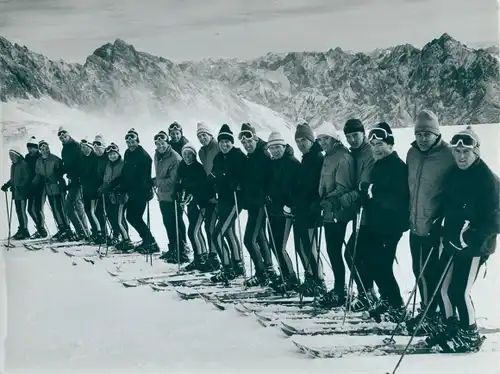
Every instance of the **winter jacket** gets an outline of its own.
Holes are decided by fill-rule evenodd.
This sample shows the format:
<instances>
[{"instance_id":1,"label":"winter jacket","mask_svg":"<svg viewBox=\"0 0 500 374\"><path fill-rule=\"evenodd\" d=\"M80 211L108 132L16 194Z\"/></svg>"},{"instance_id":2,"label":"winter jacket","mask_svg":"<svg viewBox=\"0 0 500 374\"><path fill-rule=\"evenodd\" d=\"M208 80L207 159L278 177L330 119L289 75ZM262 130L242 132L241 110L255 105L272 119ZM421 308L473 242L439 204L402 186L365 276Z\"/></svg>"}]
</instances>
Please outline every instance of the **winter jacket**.
<instances>
[{"instance_id":1,"label":"winter jacket","mask_svg":"<svg viewBox=\"0 0 500 374\"><path fill-rule=\"evenodd\" d=\"M93 151L87 156L83 155L80 165L80 183L82 187L83 195L84 199L96 200L98 197L97 189L102 185L102 180L97 171L98 163L98 157Z\"/></svg>"},{"instance_id":2,"label":"winter jacket","mask_svg":"<svg viewBox=\"0 0 500 374\"><path fill-rule=\"evenodd\" d=\"M409 227L409 191L407 173L407 166L400 158L396 151L381 159L376 161L370 175L370 182L372 185L372 193L373 197L365 202L363 215L366 219L366 225L375 231L384 234L392 234L401 233L407 231Z\"/></svg>"},{"instance_id":3,"label":"winter jacket","mask_svg":"<svg viewBox=\"0 0 500 374\"><path fill-rule=\"evenodd\" d=\"M114 180L111 184L112 190L117 185L120 193L126 193L129 198L135 198L148 201L152 199L153 195L153 185L151 177L152 169L152 160L149 154L140 145L133 151L127 149L124 154L122 171L119 177Z\"/></svg>"},{"instance_id":4,"label":"winter jacket","mask_svg":"<svg viewBox=\"0 0 500 374\"><path fill-rule=\"evenodd\" d=\"M28 166L31 178L33 179L35 176L36 163L39 157L41 156L39 152L37 152L33 155L32 155L29 153L26 154L24 158Z\"/></svg>"},{"instance_id":5,"label":"winter jacket","mask_svg":"<svg viewBox=\"0 0 500 374\"><path fill-rule=\"evenodd\" d=\"M10 180L6 184L11 188L13 200L25 200L29 198L31 190L31 176L28 164L21 155L16 162L11 164L10 173Z\"/></svg>"},{"instance_id":6,"label":"winter jacket","mask_svg":"<svg viewBox=\"0 0 500 374\"><path fill-rule=\"evenodd\" d=\"M118 188L110 189L111 184L115 180L119 180L123 168L124 162L121 156L114 162L109 161L105 169L103 178L103 182L102 186L108 197L109 201L113 204L126 204L128 198L126 193L120 193Z\"/></svg>"},{"instance_id":7,"label":"winter jacket","mask_svg":"<svg viewBox=\"0 0 500 374\"><path fill-rule=\"evenodd\" d=\"M57 196L65 193L66 187L63 177L64 173L63 161L57 156L53 154L49 154L47 158L40 157L37 161L35 170L36 174L33 184L36 186L43 186L47 196Z\"/></svg>"},{"instance_id":8,"label":"winter jacket","mask_svg":"<svg viewBox=\"0 0 500 374\"><path fill-rule=\"evenodd\" d=\"M188 165L183 161L181 161L178 170L179 190L179 194L187 196L192 195L193 199L193 203L197 204L200 208L204 208L208 206L209 200L216 196L212 186L209 186L208 180L202 164L197 160L190 165Z\"/></svg>"},{"instance_id":9,"label":"winter jacket","mask_svg":"<svg viewBox=\"0 0 500 374\"><path fill-rule=\"evenodd\" d=\"M254 152L247 154L247 159L242 189L243 193L242 204L246 209L253 209L263 207L265 203L265 198L267 194L268 185L270 177L270 171L271 159L269 154L266 149L267 143L260 139L259 138Z\"/></svg>"},{"instance_id":10,"label":"winter jacket","mask_svg":"<svg viewBox=\"0 0 500 374\"><path fill-rule=\"evenodd\" d=\"M109 162L108 154L105 152L103 155L99 156L95 155L97 156L97 165L96 172L99 180L99 184L102 185L104 176L105 170Z\"/></svg>"},{"instance_id":11,"label":"winter jacket","mask_svg":"<svg viewBox=\"0 0 500 374\"><path fill-rule=\"evenodd\" d=\"M213 161L216 155L221 152L218 144L214 137L207 146L202 146L198 152L201 163L202 163L207 175L209 175L212 171L213 165Z\"/></svg>"},{"instance_id":12,"label":"winter jacket","mask_svg":"<svg viewBox=\"0 0 500 374\"><path fill-rule=\"evenodd\" d=\"M500 184L498 178L480 158L466 170L461 170L456 166L452 168L446 177L443 192L443 205L444 219L442 231L443 245L450 247L450 241L457 246L461 245L460 234L466 221L470 221L470 225L463 235L463 240L467 246L458 254L471 257L478 256L487 256L495 252L496 246L496 237L500 232Z\"/></svg>"},{"instance_id":13,"label":"winter jacket","mask_svg":"<svg viewBox=\"0 0 500 374\"><path fill-rule=\"evenodd\" d=\"M182 158L171 146L163 154L157 151L156 151L154 156L155 166L155 185L157 188L156 192L159 200L160 201L174 202L177 198L176 193L177 191L178 175L178 168Z\"/></svg>"},{"instance_id":14,"label":"winter jacket","mask_svg":"<svg viewBox=\"0 0 500 374\"><path fill-rule=\"evenodd\" d=\"M337 142L331 153L327 153L324 158L319 185L319 194L322 199L331 202L324 210L323 215L324 222L333 222L337 221L347 222L355 218L357 210L344 196L356 188L355 171L354 161L347 148L343 146L341 142ZM342 203L345 198L346 202Z\"/></svg>"},{"instance_id":15,"label":"winter jacket","mask_svg":"<svg viewBox=\"0 0 500 374\"><path fill-rule=\"evenodd\" d=\"M62 148L61 156L63 163L64 172L67 176L68 180L68 188L70 189L79 185L80 183L80 177L82 158L84 155L79 144L72 138L68 143L64 144Z\"/></svg>"},{"instance_id":16,"label":"winter jacket","mask_svg":"<svg viewBox=\"0 0 500 374\"><path fill-rule=\"evenodd\" d=\"M298 174L298 178L297 182L294 186L295 190L293 194L294 205L292 207L292 211L295 216L296 221L299 220L310 228L315 227L320 224L319 220L321 213L319 190L319 184L324 156L323 156L321 147L316 141L308 153L303 155Z\"/></svg>"},{"instance_id":17,"label":"winter jacket","mask_svg":"<svg viewBox=\"0 0 500 374\"><path fill-rule=\"evenodd\" d=\"M432 222L438 218L442 218L442 200L443 188L446 176L455 163L451 149L448 144L439 138L435 145L428 151L422 152L418 147L416 142L413 142L411 147L407 153L406 162L408 166L408 180L410 191L410 228L413 233L420 236L428 236L432 227Z\"/></svg>"},{"instance_id":18,"label":"winter jacket","mask_svg":"<svg viewBox=\"0 0 500 374\"><path fill-rule=\"evenodd\" d=\"M267 195L271 198L271 203L267 205L268 212L270 215L283 216L283 206L292 207L293 203L293 192L295 189L295 185L298 181L298 175L300 166L300 162L295 158L293 148L287 144L285 148L285 154L279 159L271 160Z\"/></svg>"},{"instance_id":19,"label":"winter jacket","mask_svg":"<svg viewBox=\"0 0 500 374\"><path fill-rule=\"evenodd\" d=\"M179 154L179 156L182 156L182 149L186 143L187 144L189 142L187 138L183 136L182 136L178 142L175 142L175 143L170 140L168 143L172 148L175 152Z\"/></svg>"},{"instance_id":20,"label":"winter jacket","mask_svg":"<svg viewBox=\"0 0 500 374\"><path fill-rule=\"evenodd\" d=\"M234 196L234 192L237 191L237 198L239 203L241 200L241 191L238 190L242 187L247 160L243 152L238 147L234 147L226 154L221 152L216 155L214 159L212 173L215 178L215 188L219 204L227 204L232 205L235 203ZM240 208L240 202L237 207Z\"/></svg>"}]
</instances>

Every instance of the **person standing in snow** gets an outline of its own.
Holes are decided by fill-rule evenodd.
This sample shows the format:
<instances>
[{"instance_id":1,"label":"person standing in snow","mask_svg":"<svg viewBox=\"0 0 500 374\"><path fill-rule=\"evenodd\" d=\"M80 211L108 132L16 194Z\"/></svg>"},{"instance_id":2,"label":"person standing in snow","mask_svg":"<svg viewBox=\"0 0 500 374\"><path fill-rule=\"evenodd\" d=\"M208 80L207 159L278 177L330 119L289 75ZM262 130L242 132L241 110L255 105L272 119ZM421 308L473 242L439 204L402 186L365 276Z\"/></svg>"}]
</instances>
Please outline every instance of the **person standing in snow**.
<instances>
[{"instance_id":1,"label":"person standing in snow","mask_svg":"<svg viewBox=\"0 0 500 374\"><path fill-rule=\"evenodd\" d=\"M359 215L359 209L361 205L361 197L358 188L360 183L369 181L371 171L375 162L370 145L367 139L364 126L360 120L352 118L346 121L343 131L350 146L350 151L354 161L356 171L355 188L348 193L343 200L346 205L346 209L352 205ZM368 260L368 256L362 251L365 249L369 250L369 246L356 244L356 255L354 256L356 237L356 218L352 223L353 229L345 250L344 256L357 287L358 294L350 302L349 309L355 312L367 310L376 303L377 299L374 289L374 283L371 273L371 266ZM366 224L366 220L361 217L361 228ZM357 243L361 243L363 237L358 235Z\"/></svg>"},{"instance_id":2,"label":"person standing in snow","mask_svg":"<svg viewBox=\"0 0 500 374\"><path fill-rule=\"evenodd\" d=\"M268 148L272 158L270 165L269 180L267 185L266 208L268 212L270 225L269 232L269 237L273 239L274 245L272 248L279 264L281 276L274 279L270 286L277 292L290 291L295 291L300 283L294 270L292 262L286 248L289 236L292 228L293 220L291 213L291 207L293 204L293 192L298 181L298 175L300 166L300 162L295 158L293 149L279 132L272 132L268 139Z\"/></svg>"},{"instance_id":3,"label":"person standing in snow","mask_svg":"<svg viewBox=\"0 0 500 374\"><path fill-rule=\"evenodd\" d=\"M442 274L446 271L441 287L441 311L443 321L426 340L429 346L439 345L447 351L459 353L478 351L484 339L479 334L477 326L474 305L471 298L471 289L478 275L480 268L495 251L497 236L500 232L500 184L499 179L480 157L480 138L469 126L452 137L450 144L453 150L455 164L446 176L443 189L442 222L442 251L440 257ZM454 316L455 309L458 313L458 321Z\"/></svg>"},{"instance_id":4,"label":"person standing in snow","mask_svg":"<svg viewBox=\"0 0 500 374\"><path fill-rule=\"evenodd\" d=\"M325 153L319 185L320 204L323 210L323 216L326 246L334 276L334 287L318 301L320 306L327 307L339 307L345 304L346 299L345 274L345 266L342 254L342 249L345 238L345 234L348 222L352 221L356 214L356 206L350 205L349 194L355 187L355 168L354 161L348 149L342 144L339 134L333 125L325 124L316 131L319 144Z\"/></svg>"},{"instance_id":5,"label":"person standing in snow","mask_svg":"<svg viewBox=\"0 0 500 374\"><path fill-rule=\"evenodd\" d=\"M324 157L320 145L316 142L313 131L307 123L297 124L295 135L296 144L303 155L298 174L298 179L293 196L292 214L296 217L293 228L295 248L299 255L305 272L305 279L299 291L303 296L310 297L324 294L326 290L324 279L323 269L318 246L319 241L318 234L318 229L322 224L319 190L319 184Z\"/></svg>"},{"instance_id":6,"label":"person standing in snow","mask_svg":"<svg viewBox=\"0 0 500 374\"><path fill-rule=\"evenodd\" d=\"M63 146L61 154L64 170L68 180L67 191L65 198L65 210L69 219L73 225L77 236L81 240L89 240L90 236L84 210L81 182L80 179L81 163L83 155L79 143L74 140L65 128L61 126L58 131L58 137Z\"/></svg>"},{"instance_id":7,"label":"person standing in snow","mask_svg":"<svg viewBox=\"0 0 500 374\"><path fill-rule=\"evenodd\" d=\"M406 161L408 168L408 179L410 190L410 245L413 273L416 281L420 276L418 287L421 303L420 307L421 311L413 318L406 321L406 327L413 332L429 302L430 298L437 286L442 271L439 267L439 252L441 223L443 215L443 196L446 177L455 164L451 148L441 137L438 118L434 113L428 110L422 110L417 116L414 128L415 138L407 154ZM420 327L423 332L433 327L440 298L439 293L429 308L425 320Z\"/></svg>"},{"instance_id":8,"label":"person standing in snow","mask_svg":"<svg viewBox=\"0 0 500 374\"><path fill-rule=\"evenodd\" d=\"M168 127L168 135L171 139L167 142L177 154L181 155L183 146L188 143L188 139L183 135L183 130L181 125L175 121Z\"/></svg>"},{"instance_id":9,"label":"person standing in snow","mask_svg":"<svg viewBox=\"0 0 500 374\"><path fill-rule=\"evenodd\" d=\"M154 182L162 216L169 242L167 252L160 257L170 263L184 263L189 261L186 239L186 231L183 219L182 210L179 204L179 199L177 195L178 171L179 165L182 159L180 155L174 151L168 142L168 135L163 131L161 131L153 137L156 147L154 158L155 172L156 176Z\"/></svg>"},{"instance_id":10,"label":"person standing in snow","mask_svg":"<svg viewBox=\"0 0 500 374\"><path fill-rule=\"evenodd\" d=\"M6 192L11 189L19 225L18 230L11 238L15 240L21 240L28 239L30 236L28 229L28 220L26 211L28 198L31 187L31 178L29 168L22 154L12 148L9 152L9 156L12 162L10 170L10 179L1 188L2 191Z\"/></svg>"},{"instance_id":11,"label":"person standing in snow","mask_svg":"<svg viewBox=\"0 0 500 374\"><path fill-rule=\"evenodd\" d=\"M359 235L366 239L357 244L370 247L361 249L371 266L372 274L381 296L379 303L370 310L370 317L380 320L383 314L385 320L391 322L399 322L405 314L401 293L393 271L393 264L396 256L397 246L403 234L409 227L409 191L407 173L407 166L393 149L394 141L392 130L386 122L381 122L369 131L369 139L375 161L370 176L369 182L361 182L359 188L363 204L362 216L366 218L366 225L362 227Z\"/></svg>"},{"instance_id":12,"label":"person standing in snow","mask_svg":"<svg viewBox=\"0 0 500 374\"><path fill-rule=\"evenodd\" d=\"M103 184L105 170L109 162L108 156L106 152L106 144L104 138L102 134L97 134L92 144L97 158L97 166L96 171L97 177L99 181L99 187ZM107 230L107 223L106 216L104 211L106 203L102 198L97 198L96 207L96 215L98 219L106 239L110 236Z\"/></svg>"},{"instance_id":13,"label":"person standing in snow","mask_svg":"<svg viewBox=\"0 0 500 374\"><path fill-rule=\"evenodd\" d=\"M217 252L222 255L222 270L211 278L211 282L226 282L244 274L244 264L241 255L241 249L235 233L235 224L241 209L241 188L243 181L246 164L246 157L240 149L234 146L234 137L233 133L227 124L223 124L219 132L218 137L219 145L221 152L216 155L213 162L213 168L211 176L215 184L215 189L217 196L217 210L218 220L213 234ZM231 244L228 248L223 245L225 239Z\"/></svg>"},{"instance_id":14,"label":"person standing in snow","mask_svg":"<svg viewBox=\"0 0 500 374\"><path fill-rule=\"evenodd\" d=\"M46 238L48 234L45 228L45 218L43 210L45 201L43 190L43 186L37 189L32 189L32 183L36 173L35 174L36 163L40 156L40 153L38 149L38 143L33 135L27 142L27 148L28 152L25 156L25 160L28 165L30 176L30 187L28 195L28 212L35 224L37 232L31 236L31 239Z\"/></svg>"},{"instance_id":15,"label":"person standing in snow","mask_svg":"<svg viewBox=\"0 0 500 374\"><path fill-rule=\"evenodd\" d=\"M248 213L248 217L243 240L246 247L255 266L255 275L246 280L245 285L249 287L262 286L266 286L277 277L273 267L271 252L267 241L266 232L266 215L264 209L267 187L270 177L270 156L266 149L266 143L257 136L254 128L248 123L243 123L238 137L247 152L246 161L242 191L242 208L246 209Z\"/></svg>"},{"instance_id":16,"label":"person standing in snow","mask_svg":"<svg viewBox=\"0 0 500 374\"><path fill-rule=\"evenodd\" d=\"M197 137L202 146L199 151L198 154L207 176L208 176L212 173L213 165L213 161L216 155L221 152L217 140L215 139L211 130L204 122L198 122L197 127ZM213 234L217 220L216 203L215 197L212 197L203 212L205 228L209 249L208 262L214 271L220 269L220 264L219 257L222 258L222 254L216 252L217 246ZM211 190L215 188L213 183L207 183L207 187ZM228 245L227 243L223 243L224 247Z\"/></svg>"},{"instance_id":17,"label":"person standing in snow","mask_svg":"<svg viewBox=\"0 0 500 374\"><path fill-rule=\"evenodd\" d=\"M111 190L111 186L115 180L119 180L123 167L124 163L119 151L118 145L111 143L106 150L109 161L105 169L103 180L103 184L99 187L98 192L100 196L104 195L106 204L105 209L113 231L113 237L110 244L120 251L125 252L133 251L134 247L130 239L127 222L125 217L126 205L128 198L127 194L119 191L121 186L117 185Z\"/></svg>"}]
</instances>

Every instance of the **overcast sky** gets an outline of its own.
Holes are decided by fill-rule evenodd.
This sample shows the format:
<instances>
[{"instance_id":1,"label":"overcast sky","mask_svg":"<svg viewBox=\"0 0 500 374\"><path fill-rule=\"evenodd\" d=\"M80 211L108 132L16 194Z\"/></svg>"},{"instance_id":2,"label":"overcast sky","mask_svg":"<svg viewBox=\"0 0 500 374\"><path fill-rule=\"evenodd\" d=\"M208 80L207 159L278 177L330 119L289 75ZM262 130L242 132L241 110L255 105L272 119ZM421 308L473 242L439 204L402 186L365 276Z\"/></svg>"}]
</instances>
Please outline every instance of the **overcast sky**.
<instances>
[{"instance_id":1,"label":"overcast sky","mask_svg":"<svg viewBox=\"0 0 500 374\"><path fill-rule=\"evenodd\" d=\"M339 46L344 49L362 51L404 43L410 43L420 48L426 43L446 32L467 45L481 43L498 44L498 0L265 0L0 0L0 35L24 45L51 58L82 62L98 47L119 37L132 44L138 49L176 61L209 57L228 57L251 58L270 52L280 52L313 50L322 51Z\"/></svg>"}]
</instances>

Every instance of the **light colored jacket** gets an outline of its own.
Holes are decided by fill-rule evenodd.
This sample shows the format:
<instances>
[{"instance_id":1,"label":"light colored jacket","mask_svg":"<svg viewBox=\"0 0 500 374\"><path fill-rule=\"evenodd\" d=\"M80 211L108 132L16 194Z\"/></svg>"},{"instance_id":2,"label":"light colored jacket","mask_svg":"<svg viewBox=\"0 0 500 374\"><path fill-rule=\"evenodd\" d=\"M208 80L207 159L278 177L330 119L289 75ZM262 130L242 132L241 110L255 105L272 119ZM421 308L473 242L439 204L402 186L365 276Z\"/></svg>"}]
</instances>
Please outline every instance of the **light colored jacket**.
<instances>
[{"instance_id":1,"label":"light colored jacket","mask_svg":"<svg viewBox=\"0 0 500 374\"><path fill-rule=\"evenodd\" d=\"M47 158L39 157L36 163L35 171L36 175L33 183L36 185L40 185L44 186L47 196L55 196L63 194L65 191L65 183L62 177L64 172L62 159L51 153Z\"/></svg>"},{"instance_id":2,"label":"light colored jacket","mask_svg":"<svg viewBox=\"0 0 500 374\"><path fill-rule=\"evenodd\" d=\"M206 146L201 147L198 153L201 163L202 163L206 173L208 176L212 172L213 166L213 161L215 157L220 151L219 145L218 144L214 137L210 143Z\"/></svg>"},{"instance_id":3,"label":"light colored jacket","mask_svg":"<svg viewBox=\"0 0 500 374\"><path fill-rule=\"evenodd\" d=\"M10 179L7 185L11 186L12 196L13 200L24 200L29 197L29 193L31 181L31 177L28 165L23 156L18 156L18 160L14 163L12 163L10 171Z\"/></svg>"},{"instance_id":4,"label":"light colored jacket","mask_svg":"<svg viewBox=\"0 0 500 374\"><path fill-rule=\"evenodd\" d=\"M180 155L170 147L162 154L157 151L155 153L154 160L156 177L155 178L155 185L157 189L157 194L159 201L174 202L177 188L178 176L178 168L182 159Z\"/></svg>"}]
</instances>

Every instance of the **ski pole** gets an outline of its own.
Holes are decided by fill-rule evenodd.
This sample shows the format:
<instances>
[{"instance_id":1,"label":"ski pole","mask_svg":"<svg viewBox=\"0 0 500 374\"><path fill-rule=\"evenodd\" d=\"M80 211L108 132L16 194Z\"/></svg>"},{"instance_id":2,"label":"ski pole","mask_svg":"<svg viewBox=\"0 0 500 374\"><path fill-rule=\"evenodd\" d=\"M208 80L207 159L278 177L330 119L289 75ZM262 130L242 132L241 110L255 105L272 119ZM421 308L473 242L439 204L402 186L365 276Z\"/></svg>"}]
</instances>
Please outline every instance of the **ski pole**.
<instances>
[{"instance_id":1,"label":"ski pole","mask_svg":"<svg viewBox=\"0 0 500 374\"><path fill-rule=\"evenodd\" d=\"M395 374L406 354L410 346L418 331L426 316L434 299L438 292L441 288L443 282L451 266L454 259L455 254L452 254L447 262L447 263L439 281L428 304L425 309L423 314L418 323L417 326L412 335L398 361L392 373Z\"/></svg>"},{"instance_id":2,"label":"ski pole","mask_svg":"<svg viewBox=\"0 0 500 374\"><path fill-rule=\"evenodd\" d=\"M246 281L246 271L245 264L243 256L243 253L242 246L243 248L242 239L241 223L240 220L239 211L237 195L236 190L233 192L235 204L236 214L236 218L238 223L239 239L239 250L240 256L242 263L244 280ZM247 282L243 282L244 285Z\"/></svg>"},{"instance_id":3,"label":"ski pole","mask_svg":"<svg viewBox=\"0 0 500 374\"><path fill-rule=\"evenodd\" d=\"M264 205L264 210L266 217L266 222L268 227L269 233L269 235L271 239L272 246L273 246L276 257L278 258L278 249L276 246L274 235L270 221L268 213L267 207L268 206ZM278 268L279 266L281 280L284 286L284 290L283 295L287 295L287 290L285 280L283 274L283 270L280 262L278 259Z\"/></svg>"},{"instance_id":4,"label":"ski pole","mask_svg":"<svg viewBox=\"0 0 500 374\"><path fill-rule=\"evenodd\" d=\"M150 222L150 205L148 200L147 205L147 222L148 230L151 231ZM150 266L152 266L152 252L150 249L149 254ZM148 259L148 251L146 251L146 263Z\"/></svg>"},{"instance_id":5,"label":"ski pole","mask_svg":"<svg viewBox=\"0 0 500 374\"><path fill-rule=\"evenodd\" d=\"M6 191L5 192L4 191L5 195L6 206L8 218L8 241L6 247L8 252L10 250L11 246L10 239L11 241L11 232L12 212L13 209L12 204L12 200L14 199L11 199L10 209L9 210L8 195Z\"/></svg>"},{"instance_id":6,"label":"ski pole","mask_svg":"<svg viewBox=\"0 0 500 374\"><path fill-rule=\"evenodd\" d=\"M181 271L180 254L180 247L179 232L178 213L177 199L174 199L174 209L175 219L176 239L177 258L178 264L178 273L182 272Z\"/></svg>"},{"instance_id":7,"label":"ski pole","mask_svg":"<svg viewBox=\"0 0 500 374\"><path fill-rule=\"evenodd\" d=\"M108 231L107 225L108 219L105 201L105 197L103 193L102 198L102 204L104 220L104 230L106 249L105 255L107 258L108 254L109 245L108 240Z\"/></svg>"},{"instance_id":8,"label":"ski pole","mask_svg":"<svg viewBox=\"0 0 500 374\"><path fill-rule=\"evenodd\" d=\"M321 250L322 234L324 222L323 214L323 210L321 210L321 214L319 223L320 225L318 229L319 232L318 237L315 241L317 245L317 254L316 269L317 277L318 281L320 279L319 275L321 260ZM318 289L319 288L315 287L314 298L315 302L318 296Z\"/></svg>"}]
</instances>

